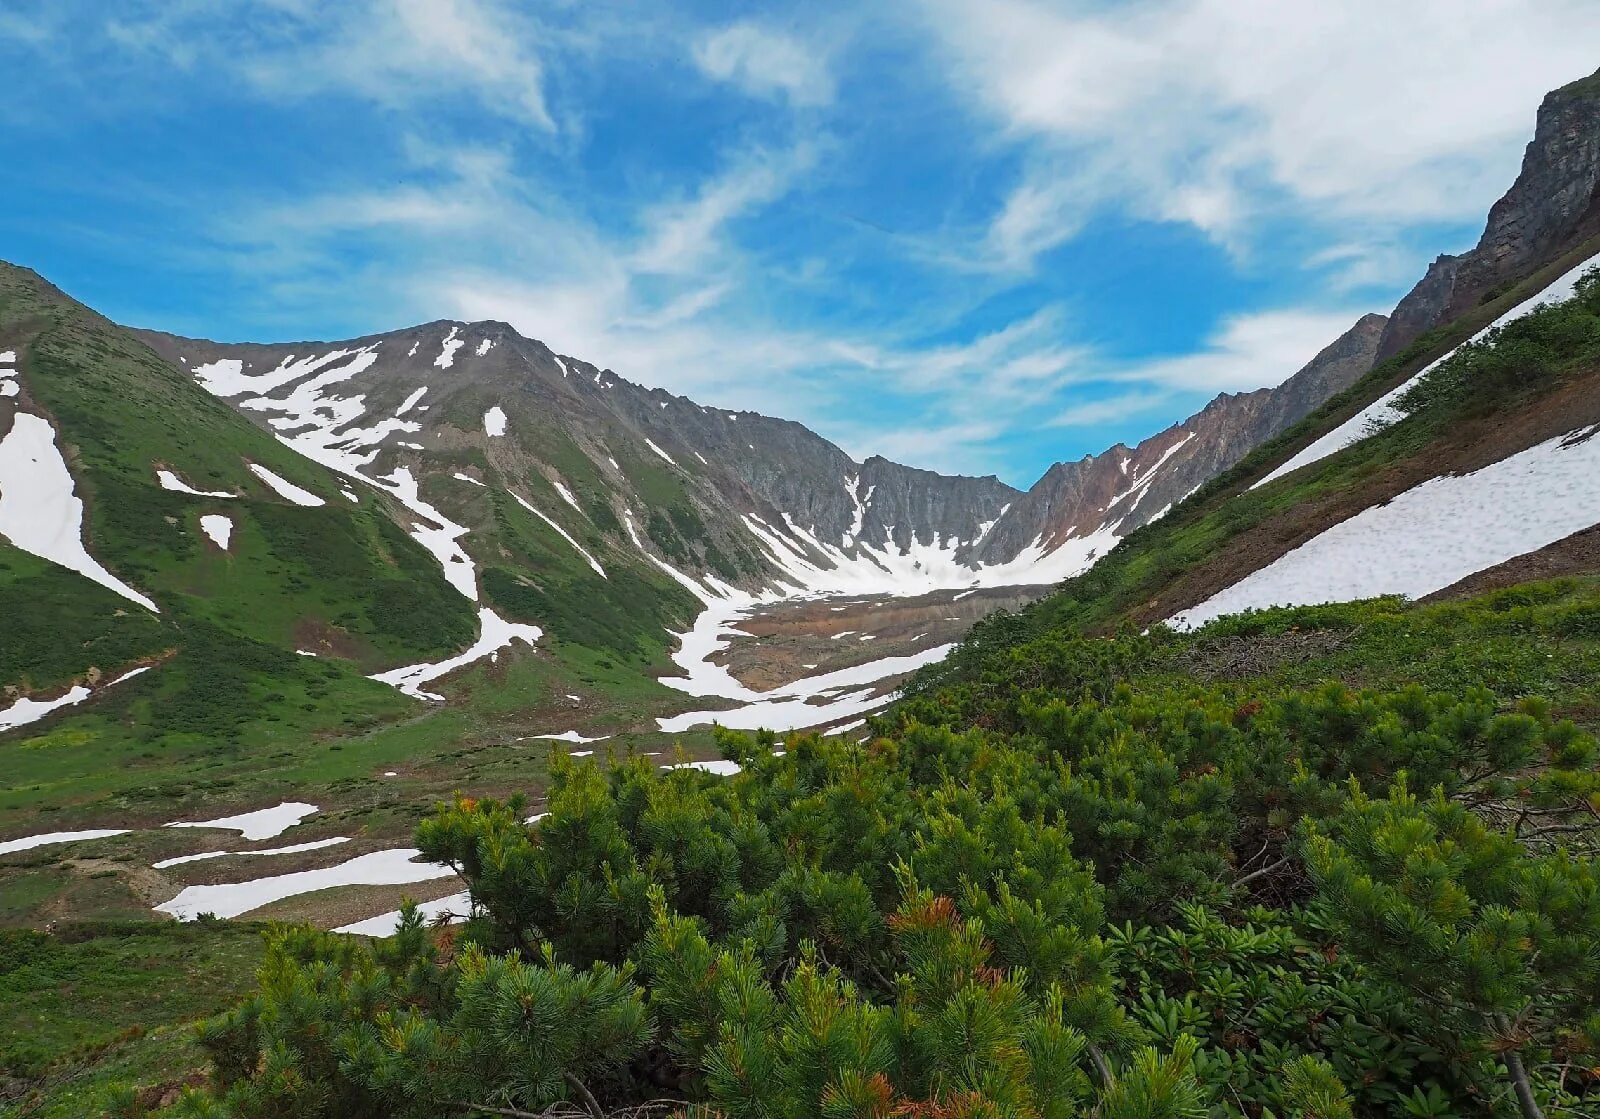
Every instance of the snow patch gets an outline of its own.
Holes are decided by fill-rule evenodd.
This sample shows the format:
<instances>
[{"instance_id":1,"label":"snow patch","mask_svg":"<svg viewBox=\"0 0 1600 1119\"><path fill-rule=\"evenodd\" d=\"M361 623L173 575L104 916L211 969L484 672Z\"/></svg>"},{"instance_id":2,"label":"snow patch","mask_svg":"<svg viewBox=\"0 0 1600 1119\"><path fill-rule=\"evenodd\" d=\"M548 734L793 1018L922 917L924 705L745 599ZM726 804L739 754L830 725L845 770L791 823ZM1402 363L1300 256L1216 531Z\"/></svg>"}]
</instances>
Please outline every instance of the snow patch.
<instances>
[{"instance_id":1,"label":"snow patch","mask_svg":"<svg viewBox=\"0 0 1600 1119\"><path fill-rule=\"evenodd\" d=\"M552 483L561 498L575 510L582 512L581 508L572 493L561 481L558 480Z\"/></svg>"},{"instance_id":2,"label":"snow patch","mask_svg":"<svg viewBox=\"0 0 1600 1119\"><path fill-rule=\"evenodd\" d=\"M433 363L436 368L446 369L452 367L454 362L456 353L464 344L464 340L458 339L459 327L452 326L449 333L443 341L441 352L435 359Z\"/></svg>"},{"instance_id":3,"label":"snow patch","mask_svg":"<svg viewBox=\"0 0 1600 1119\"><path fill-rule=\"evenodd\" d=\"M76 495L74 480L55 441L55 433L49 422L39 416L20 412L14 416L11 429L0 443L0 535L22 550L71 570L154 612L160 612L152 600L116 578L87 552L82 539L83 501Z\"/></svg>"},{"instance_id":4,"label":"snow patch","mask_svg":"<svg viewBox=\"0 0 1600 1119\"><path fill-rule=\"evenodd\" d=\"M195 496L231 499L237 497L234 493L227 491L202 491L192 487L171 470L159 469L156 472L160 487L165 491L182 493Z\"/></svg>"},{"instance_id":5,"label":"snow patch","mask_svg":"<svg viewBox=\"0 0 1600 1119\"><path fill-rule=\"evenodd\" d=\"M500 437L505 435L507 424L506 414L500 406L496 405L488 410L484 415L484 425L486 433L492 437Z\"/></svg>"},{"instance_id":6,"label":"snow patch","mask_svg":"<svg viewBox=\"0 0 1600 1119\"><path fill-rule=\"evenodd\" d=\"M607 578L605 571L595 558L556 522L514 491L508 491L515 500L531 513L543 521L556 532L572 547L577 551L593 570L603 578Z\"/></svg>"},{"instance_id":7,"label":"snow patch","mask_svg":"<svg viewBox=\"0 0 1600 1119\"><path fill-rule=\"evenodd\" d=\"M226 516L214 514L200 516L200 526L204 534L223 551L227 551L234 526L232 520Z\"/></svg>"},{"instance_id":8,"label":"snow patch","mask_svg":"<svg viewBox=\"0 0 1600 1119\"><path fill-rule=\"evenodd\" d=\"M742 768L737 762L724 759L693 761L660 766L665 770L694 769L720 776L732 776L741 772Z\"/></svg>"},{"instance_id":9,"label":"snow patch","mask_svg":"<svg viewBox=\"0 0 1600 1119\"><path fill-rule=\"evenodd\" d=\"M328 888L361 885L400 885L451 876L455 872L444 865L414 861L421 855L419 850L403 848L373 852L330 867L234 883L188 886L172 899L154 908L181 920L191 920L207 911L220 918L231 918L283 899Z\"/></svg>"},{"instance_id":10,"label":"snow patch","mask_svg":"<svg viewBox=\"0 0 1600 1119\"><path fill-rule=\"evenodd\" d=\"M543 635L539 626L508 622L500 617L491 609L482 606L479 611L480 636L471 647L454 657L437 662L426 662L374 674L371 678L390 685L415 698L442 701L443 697L423 690L423 686L457 669L498 652L515 641L521 640L532 646Z\"/></svg>"},{"instance_id":11,"label":"snow patch","mask_svg":"<svg viewBox=\"0 0 1600 1119\"><path fill-rule=\"evenodd\" d=\"M537 734L532 736L533 738L568 742L576 744L589 744L608 740L611 736L586 737L576 730L569 730L564 732L556 733Z\"/></svg>"},{"instance_id":12,"label":"snow patch","mask_svg":"<svg viewBox=\"0 0 1600 1119\"><path fill-rule=\"evenodd\" d=\"M464 922L471 911L471 896L469 890L435 900L418 903L417 909L429 925L442 920L452 924ZM392 936L398 930L401 914L398 909L375 917L336 928L334 932L382 938Z\"/></svg>"},{"instance_id":13,"label":"snow patch","mask_svg":"<svg viewBox=\"0 0 1600 1119\"><path fill-rule=\"evenodd\" d=\"M293 484L260 464L248 463L248 468L279 496L298 506L307 507L320 507L326 504L323 499Z\"/></svg>"},{"instance_id":14,"label":"snow patch","mask_svg":"<svg viewBox=\"0 0 1600 1119\"><path fill-rule=\"evenodd\" d=\"M227 851L210 851L164 859L152 864L153 869L166 869L174 866L232 856L267 856L298 853L322 849L348 842L350 837L334 837L325 839L281 847L255 850Z\"/></svg>"},{"instance_id":15,"label":"snow patch","mask_svg":"<svg viewBox=\"0 0 1600 1119\"><path fill-rule=\"evenodd\" d=\"M495 343L492 339L484 338L478 345L475 351L477 357L483 357L494 347Z\"/></svg>"},{"instance_id":16,"label":"snow patch","mask_svg":"<svg viewBox=\"0 0 1600 1119\"><path fill-rule=\"evenodd\" d=\"M0 843L0 855L27 850L43 846L96 839L128 834L128 829L92 829L87 830L44 833L25 837Z\"/></svg>"},{"instance_id":17,"label":"snow patch","mask_svg":"<svg viewBox=\"0 0 1600 1119\"><path fill-rule=\"evenodd\" d=\"M395 413L396 417L401 417L407 414L411 409L417 405L428 390L428 386L422 386L414 391L404 400Z\"/></svg>"},{"instance_id":18,"label":"snow patch","mask_svg":"<svg viewBox=\"0 0 1600 1119\"><path fill-rule=\"evenodd\" d=\"M668 453L648 438L644 440L650 449L670 464L676 467L676 463Z\"/></svg>"},{"instance_id":19,"label":"snow patch","mask_svg":"<svg viewBox=\"0 0 1600 1119\"><path fill-rule=\"evenodd\" d=\"M1349 601L1394 593L1419 598L1486 568L1539 549L1600 522L1600 438L1595 427L1547 441L1473 473L1433 477L1382 505L1371 507L1329 529L1199 605L1169 620L1183 630L1244 609Z\"/></svg>"},{"instance_id":20,"label":"snow patch","mask_svg":"<svg viewBox=\"0 0 1600 1119\"><path fill-rule=\"evenodd\" d=\"M319 811L316 805L300 802L285 802L272 807L212 820L192 822L172 822L162 826L170 828L204 828L239 831L244 839L254 841L272 838L296 825L304 818Z\"/></svg>"}]
</instances>

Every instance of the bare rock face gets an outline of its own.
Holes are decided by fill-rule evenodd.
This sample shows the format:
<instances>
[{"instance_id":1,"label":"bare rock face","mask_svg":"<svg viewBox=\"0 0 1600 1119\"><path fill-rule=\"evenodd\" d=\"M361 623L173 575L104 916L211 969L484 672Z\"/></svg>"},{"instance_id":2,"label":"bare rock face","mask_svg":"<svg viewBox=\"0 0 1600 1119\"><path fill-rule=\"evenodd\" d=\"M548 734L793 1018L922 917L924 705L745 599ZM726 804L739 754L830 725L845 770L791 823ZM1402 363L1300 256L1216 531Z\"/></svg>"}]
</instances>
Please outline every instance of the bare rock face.
<instances>
[{"instance_id":1,"label":"bare rock face","mask_svg":"<svg viewBox=\"0 0 1600 1119\"><path fill-rule=\"evenodd\" d=\"M1426 275L1395 309L1378 353L1378 361L1390 357L1422 333L1446 322L1483 300L1530 275L1600 230L1600 77L1599 73L1549 93L1539 108L1534 139L1527 146L1519 176L1508 192L1491 208L1484 234L1475 248L1458 256L1441 256L1431 265Z\"/></svg>"}]
</instances>

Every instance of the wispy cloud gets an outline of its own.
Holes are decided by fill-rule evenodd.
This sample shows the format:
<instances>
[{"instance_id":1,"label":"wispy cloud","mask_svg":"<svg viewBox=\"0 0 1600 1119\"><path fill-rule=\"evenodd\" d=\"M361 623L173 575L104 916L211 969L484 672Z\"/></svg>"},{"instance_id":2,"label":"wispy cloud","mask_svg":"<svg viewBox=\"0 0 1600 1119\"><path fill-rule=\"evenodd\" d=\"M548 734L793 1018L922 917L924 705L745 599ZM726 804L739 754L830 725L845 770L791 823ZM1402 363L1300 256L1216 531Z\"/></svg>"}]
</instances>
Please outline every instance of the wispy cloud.
<instances>
[{"instance_id":1,"label":"wispy cloud","mask_svg":"<svg viewBox=\"0 0 1600 1119\"><path fill-rule=\"evenodd\" d=\"M820 49L783 32L764 28L752 22L741 22L710 32L699 38L693 50L695 62L706 76L732 85L755 97L785 98L795 106L816 106L832 101L835 85Z\"/></svg>"},{"instance_id":2,"label":"wispy cloud","mask_svg":"<svg viewBox=\"0 0 1600 1119\"><path fill-rule=\"evenodd\" d=\"M1229 316L1200 349L1181 355L1136 363L1107 373L1110 380L1207 393L1248 391L1280 383L1356 322L1362 312L1355 310L1313 310L1293 308Z\"/></svg>"},{"instance_id":3,"label":"wispy cloud","mask_svg":"<svg viewBox=\"0 0 1600 1119\"><path fill-rule=\"evenodd\" d=\"M1144 218L1187 223L1236 248L1263 218L1286 209L1304 218L1375 225L1475 218L1509 181L1529 126L1528 111L1557 74L1574 79L1593 70L1600 39L1586 0L1491 0L1463 5L1452 0L1351 0L1338 4L1285 4L1270 0L1164 0L1099 8L1030 0L926 0L927 26L949 61L951 80L1026 153L1023 175L993 219L987 244L997 265L1018 268L1072 236L1098 210L1111 208Z\"/></svg>"}]
</instances>

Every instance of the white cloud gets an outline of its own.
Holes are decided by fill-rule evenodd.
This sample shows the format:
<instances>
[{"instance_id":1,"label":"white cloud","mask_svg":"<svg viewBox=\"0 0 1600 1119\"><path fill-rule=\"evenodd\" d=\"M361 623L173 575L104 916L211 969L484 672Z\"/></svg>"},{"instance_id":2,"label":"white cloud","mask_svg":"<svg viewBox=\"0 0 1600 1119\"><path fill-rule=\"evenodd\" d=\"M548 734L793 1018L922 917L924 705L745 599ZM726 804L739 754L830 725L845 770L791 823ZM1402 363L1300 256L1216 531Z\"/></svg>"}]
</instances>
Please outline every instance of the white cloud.
<instances>
[{"instance_id":1,"label":"white cloud","mask_svg":"<svg viewBox=\"0 0 1600 1119\"><path fill-rule=\"evenodd\" d=\"M1554 85L1591 73L1600 55L1600 27L1589 0L1348 0L1335 4L1286 4L1276 0L1164 0L1103 8L1041 0L926 0L927 26L940 42L955 84L1024 151L1024 174L991 226L987 247L996 264L1016 268L1069 237L1100 207L1120 207L1142 218L1188 222L1226 244L1248 233L1252 223L1284 209L1299 219L1372 224L1476 220L1511 180L1541 95Z\"/></svg>"},{"instance_id":2,"label":"white cloud","mask_svg":"<svg viewBox=\"0 0 1600 1119\"><path fill-rule=\"evenodd\" d=\"M707 35L695 44L693 52L696 65L710 78L729 83L753 96L768 98L786 97L791 104L799 106L825 105L833 99L834 85L825 61L811 48L791 36L749 23L737 23Z\"/></svg>"},{"instance_id":3,"label":"white cloud","mask_svg":"<svg viewBox=\"0 0 1600 1119\"><path fill-rule=\"evenodd\" d=\"M1170 401L1172 394L1168 392L1146 391L1134 391L1071 405L1052 416L1047 422L1048 427L1088 427L1124 421L1135 415L1145 413Z\"/></svg>"},{"instance_id":4,"label":"white cloud","mask_svg":"<svg viewBox=\"0 0 1600 1119\"><path fill-rule=\"evenodd\" d=\"M1192 353L1135 364L1108 372L1108 379L1178 390L1213 392L1248 391L1281 383L1354 324L1362 312L1354 310L1319 310L1292 308L1237 315L1225 319L1203 348Z\"/></svg>"},{"instance_id":5,"label":"white cloud","mask_svg":"<svg viewBox=\"0 0 1600 1119\"><path fill-rule=\"evenodd\" d=\"M333 94L353 95L395 109L442 96L468 95L494 113L549 133L556 128L544 94L545 69L539 53L549 35L526 11L497 0L344 0L337 4L304 3L300 0L240 0L219 4L173 3L126 3L109 16L93 4L76 14L74 37L92 42L95 29L103 30L106 44L132 58L156 58L182 71L214 70L236 76L258 92L282 100L306 100Z\"/></svg>"}]
</instances>

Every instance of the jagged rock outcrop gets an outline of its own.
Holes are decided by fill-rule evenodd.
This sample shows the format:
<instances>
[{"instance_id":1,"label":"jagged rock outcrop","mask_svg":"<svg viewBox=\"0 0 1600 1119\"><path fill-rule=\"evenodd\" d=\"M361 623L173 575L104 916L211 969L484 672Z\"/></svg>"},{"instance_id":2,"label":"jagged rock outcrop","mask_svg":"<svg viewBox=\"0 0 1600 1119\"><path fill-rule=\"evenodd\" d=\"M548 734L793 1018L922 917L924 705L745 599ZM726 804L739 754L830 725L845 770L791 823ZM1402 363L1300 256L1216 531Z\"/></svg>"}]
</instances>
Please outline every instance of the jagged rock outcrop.
<instances>
[{"instance_id":1,"label":"jagged rock outcrop","mask_svg":"<svg viewBox=\"0 0 1600 1119\"><path fill-rule=\"evenodd\" d=\"M1380 361L1396 353L1415 338L1535 272L1590 236L1600 233L1600 73L1548 93L1538 111L1534 138L1527 146L1518 179L1491 210L1483 234L1476 247L1464 254L1441 256L1432 263L1423 279L1397 305L1377 354Z\"/></svg>"}]
</instances>

